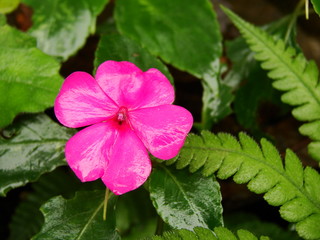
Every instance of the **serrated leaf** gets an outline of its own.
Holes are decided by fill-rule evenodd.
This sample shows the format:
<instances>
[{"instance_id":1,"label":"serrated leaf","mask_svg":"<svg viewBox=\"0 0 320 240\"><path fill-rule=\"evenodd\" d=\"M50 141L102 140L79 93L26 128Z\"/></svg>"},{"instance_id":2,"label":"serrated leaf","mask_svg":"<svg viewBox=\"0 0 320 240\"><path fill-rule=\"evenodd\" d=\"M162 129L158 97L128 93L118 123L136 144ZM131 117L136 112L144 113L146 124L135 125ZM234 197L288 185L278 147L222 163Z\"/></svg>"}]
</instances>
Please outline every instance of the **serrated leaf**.
<instances>
[{"instance_id":1,"label":"serrated leaf","mask_svg":"<svg viewBox=\"0 0 320 240\"><path fill-rule=\"evenodd\" d=\"M152 202L161 218L172 227L178 229L182 228L191 230L195 227L199 226L213 229L214 227L223 225L220 188L218 182L213 177L207 178L198 173L191 174L186 171L178 171L162 166L153 170L150 179L149 189Z\"/></svg>"},{"instance_id":2,"label":"serrated leaf","mask_svg":"<svg viewBox=\"0 0 320 240\"><path fill-rule=\"evenodd\" d=\"M75 239L79 240L92 239L108 239L112 240L121 239L115 229L115 224L114 205L117 198L113 195L110 197L108 202L107 219L105 222L102 217L103 209L103 204L105 195L105 191L89 191L87 192L78 192L74 198L70 200L66 200L60 196L53 198L41 207L41 211L43 212L45 219L45 223L40 233L39 233L31 239L35 240L38 239L56 240Z\"/></svg>"},{"instance_id":3,"label":"serrated leaf","mask_svg":"<svg viewBox=\"0 0 320 240\"><path fill-rule=\"evenodd\" d=\"M66 142L74 133L74 131L60 126L52 121L50 118L43 114L37 115L26 115L22 117L12 125L3 130L0 139L0 195L5 195L10 189L25 185L26 183L37 180L41 174L51 171L58 166L65 165L66 163L64 159L64 146Z\"/></svg>"},{"instance_id":4,"label":"serrated leaf","mask_svg":"<svg viewBox=\"0 0 320 240\"><path fill-rule=\"evenodd\" d=\"M213 231L205 228L197 227L192 231L184 229L175 230L170 232L166 232L161 236L155 236L151 239L154 240L196 240L194 239L201 240L257 240L258 238L256 237L251 233L245 230L238 230L237 232L237 236L229 230L226 228L220 227L216 227ZM269 240L269 238L263 236L259 238L261 239L259 240Z\"/></svg>"},{"instance_id":5,"label":"serrated leaf","mask_svg":"<svg viewBox=\"0 0 320 240\"><path fill-rule=\"evenodd\" d=\"M102 62L107 60L124 61L129 61L135 64L144 71L146 71L151 68L155 68L157 69L167 76L167 77L173 84L173 79L170 73L167 68L162 62L152 55L145 49L138 45L139 44L128 38L117 34L110 34L108 35L102 35L95 54L95 59L94 64L96 69Z\"/></svg>"},{"instance_id":6,"label":"serrated leaf","mask_svg":"<svg viewBox=\"0 0 320 240\"><path fill-rule=\"evenodd\" d=\"M0 14L6 14L11 12L19 5L20 1L21 0L1 0L0 3Z\"/></svg>"},{"instance_id":7,"label":"serrated leaf","mask_svg":"<svg viewBox=\"0 0 320 240\"><path fill-rule=\"evenodd\" d=\"M291 47L286 47L285 42L280 39L276 41L269 35L267 33L243 20L231 11L223 7L224 11L238 28L250 47L255 53L255 58L259 61L261 61L261 67L264 69L269 71L268 76L275 81L273 81L273 87L283 92L281 99L282 101L295 107L292 112L293 116L300 121L314 122L320 119L320 86L318 83L319 72L315 62L312 61L308 62L302 54L297 54L295 49ZM320 142L312 135L308 137L315 141L309 147L309 152L312 157L320 162ZM306 135L310 132L303 132L303 128L299 128L300 132L304 135Z\"/></svg>"},{"instance_id":8,"label":"serrated leaf","mask_svg":"<svg viewBox=\"0 0 320 240\"><path fill-rule=\"evenodd\" d=\"M93 0L89 1L83 0L54 0L50 1L34 0L23 0L23 2L32 7L34 12L32 20L33 20L33 26L29 30L30 34L36 38L38 43L38 47L44 52L52 56L60 57L65 60L83 46L89 34L95 32L96 19L108 2L108 0Z\"/></svg>"},{"instance_id":9,"label":"serrated leaf","mask_svg":"<svg viewBox=\"0 0 320 240\"><path fill-rule=\"evenodd\" d=\"M0 116L0 128L10 124L14 117L21 112L40 112L53 105L54 101L62 82L62 78L59 74L60 65L51 57L46 55L36 48L35 39L11 27L5 25L0 28L1 35L0 36L0 108L2 112Z\"/></svg>"},{"instance_id":10,"label":"serrated leaf","mask_svg":"<svg viewBox=\"0 0 320 240\"><path fill-rule=\"evenodd\" d=\"M285 157L285 164L283 164L275 147L265 139L261 139L261 147L244 133L239 133L239 140L228 134L219 133L217 135L204 131L201 136L189 135L184 145L177 158L170 160L169 164L176 162L177 168L190 166L190 171L194 171L194 165L198 169L202 167L202 175L207 176L217 172L217 176L223 180L232 176L234 181L239 184L248 183L248 189L258 194L265 194L264 198L270 205L277 206L281 206L280 211L281 217L290 222L296 222L298 234L305 239L315 239L320 238L319 224L318 219L320 215L320 198L319 200L320 187L319 183L320 177L318 172L309 167L304 170L298 158L292 151L288 150Z\"/></svg>"},{"instance_id":11,"label":"serrated leaf","mask_svg":"<svg viewBox=\"0 0 320 240\"><path fill-rule=\"evenodd\" d=\"M202 79L203 91L202 124L197 127L202 128L211 128L212 124L223 118L231 112L230 105L234 97L231 94L231 90L220 81L220 76L221 68L219 60L222 52L221 35L216 15L209 1L207 0L192 1L178 0L173 1L169 0L120 0L116 2L115 15L117 26L121 33L130 37L144 46L153 54L162 58L165 62L174 66L179 69L186 71Z\"/></svg>"}]
</instances>

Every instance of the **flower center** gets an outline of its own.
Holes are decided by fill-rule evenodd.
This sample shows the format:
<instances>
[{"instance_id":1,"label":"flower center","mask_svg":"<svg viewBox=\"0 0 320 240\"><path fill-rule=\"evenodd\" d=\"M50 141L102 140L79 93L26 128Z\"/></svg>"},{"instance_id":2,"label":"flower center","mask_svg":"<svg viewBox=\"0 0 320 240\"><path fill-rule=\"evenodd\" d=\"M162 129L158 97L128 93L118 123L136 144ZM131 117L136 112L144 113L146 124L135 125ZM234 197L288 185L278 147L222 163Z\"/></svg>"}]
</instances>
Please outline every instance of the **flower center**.
<instances>
[{"instance_id":1,"label":"flower center","mask_svg":"<svg viewBox=\"0 0 320 240\"><path fill-rule=\"evenodd\" d=\"M122 106L123 107L120 107L118 112L115 117L116 118L115 120L119 123L117 124L122 125L125 121L126 123L128 116L127 118L128 112L127 108Z\"/></svg>"}]
</instances>

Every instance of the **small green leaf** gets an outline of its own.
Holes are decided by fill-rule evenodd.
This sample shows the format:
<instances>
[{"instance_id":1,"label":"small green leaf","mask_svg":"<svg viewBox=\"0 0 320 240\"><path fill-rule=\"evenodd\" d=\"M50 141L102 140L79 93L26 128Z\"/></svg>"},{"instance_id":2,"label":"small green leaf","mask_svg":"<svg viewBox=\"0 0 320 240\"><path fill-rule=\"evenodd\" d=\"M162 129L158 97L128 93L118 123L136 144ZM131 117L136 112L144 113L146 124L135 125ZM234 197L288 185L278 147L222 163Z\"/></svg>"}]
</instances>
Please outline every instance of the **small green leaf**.
<instances>
[{"instance_id":1,"label":"small green leaf","mask_svg":"<svg viewBox=\"0 0 320 240\"><path fill-rule=\"evenodd\" d=\"M311 0L313 6L316 13L320 16L320 1L318 0Z\"/></svg>"},{"instance_id":2,"label":"small green leaf","mask_svg":"<svg viewBox=\"0 0 320 240\"><path fill-rule=\"evenodd\" d=\"M174 228L182 228L192 230L194 227L199 226L213 229L214 227L223 225L222 218L222 212L220 188L218 182L213 177L207 178L198 173L191 174L186 171L178 171L162 166L158 169L154 169L151 175L149 189L151 199L157 211L164 221Z\"/></svg>"},{"instance_id":3,"label":"small green leaf","mask_svg":"<svg viewBox=\"0 0 320 240\"><path fill-rule=\"evenodd\" d=\"M16 9L20 2L20 0L0 0L0 14L6 14L11 12Z\"/></svg>"},{"instance_id":4,"label":"small green leaf","mask_svg":"<svg viewBox=\"0 0 320 240\"><path fill-rule=\"evenodd\" d=\"M43 212L45 219L45 223L40 233L39 233L31 239L35 240L39 239L54 240L62 240L71 239L78 240L101 239L116 240L120 238L115 229L115 218L114 207L116 200L116 196L112 195L109 199L108 203L107 216L106 222L103 219L103 206L105 194L105 191L88 191L86 192L78 192L72 200L66 200L60 196L53 198L41 207L41 211Z\"/></svg>"},{"instance_id":5,"label":"small green leaf","mask_svg":"<svg viewBox=\"0 0 320 240\"><path fill-rule=\"evenodd\" d=\"M31 181L34 181L43 173L51 171L57 167L66 164L64 160L64 146L66 142L72 135L74 131L60 126L43 114L31 116L29 115L24 116L12 125L3 130L0 139L0 195L3 195L12 188L22 186Z\"/></svg>"},{"instance_id":6,"label":"small green leaf","mask_svg":"<svg viewBox=\"0 0 320 240\"><path fill-rule=\"evenodd\" d=\"M23 0L23 2L32 7L34 12L33 17L33 25L29 31L32 36L36 37L38 43L38 47L44 52L52 56L60 57L65 60L83 46L89 34L95 32L95 27L97 15L100 13L108 2L108 0L93 0L89 1L83 0L53 0L49 1L35 0Z\"/></svg>"},{"instance_id":7,"label":"small green leaf","mask_svg":"<svg viewBox=\"0 0 320 240\"><path fill-rule=\"evenodd\" d=\"M107 60L124 61L129 61L135 64L144 71L145 71L151 68L156 68L167 76L169 80L173 83L173 79L166 66L162 62L152 55L145 49L140 46L134 41L118 34L110 34L108 35L102 35L97 49L95 55L95 60L94 64L96 69L102 62Z\"/></svg>"},{"instance_id":8,"label":"small green leaf","mask_svg":"<svg viewBox=\"0 0 320 240\"><path fill-rule=\"evenodd\" d=\"M62 82L62 77L58 74L60 66L52 57L46 55L35 47L36 43L34 38L6 25L0 28L0 107L1 111L0 120L0 128L10 124L14 117L21 112L40 112L53 105L54 101Z\"/></svg>"}]
</instances>

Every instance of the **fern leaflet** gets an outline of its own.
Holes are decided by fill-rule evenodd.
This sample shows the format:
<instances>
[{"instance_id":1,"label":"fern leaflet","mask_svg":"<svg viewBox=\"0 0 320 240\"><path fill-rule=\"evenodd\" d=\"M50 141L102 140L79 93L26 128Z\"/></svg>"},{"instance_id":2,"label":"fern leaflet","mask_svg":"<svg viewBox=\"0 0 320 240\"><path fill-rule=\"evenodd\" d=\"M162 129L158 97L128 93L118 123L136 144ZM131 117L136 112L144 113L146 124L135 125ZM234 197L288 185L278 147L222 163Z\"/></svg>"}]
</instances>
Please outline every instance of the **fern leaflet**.
<instances>
[{"instance_id":1,"label":"fern leaflet","mask_svg":"<svg viewBox=\"0 0 320 240\"><path fill-rule=\"evenodd\" d=\"M256 60L260 61L262 68L269 71L268 76L274 80L273 87L281 91L285 92L280 99L284 102L295 107L292 112L293 116L300 121L305 121L310 122L301 126L299 130L301 134L308 136L313 141L308 145L309 154L318 161L320 161L320 98L319 71L314 61L308 62L302 54L297 54L294 48L290 47L286 47L284 41L280 39L276 41L269 35L262 30L245 21L229 10L222 7L224 11L232 21L238 28L248 44L250 48L255 54Z\"/></svg>"},{"instance_id":2,"label":"fern leaflet","mask_svg":"<svg viewBox=\"0 0 320 240\"><path fill-rule=\"evenodd\" d=\"M165 232L162 236L155 236L150 239L155 240L189 240L193 239L202 240L258 240L258 238L256 237L250 232L246 230L242 230L242 229L237 231L237 236L231 232L231 231L226 228L222 227L217 227L212 231L208 229L199 227L195 227L197 228L194 228L194 232L184 229L174 230L169 232ZM270 238L261 235L260 240L267 240Z\"/></svg>"},{"instance_id":3,"label":"fern leaflet","mask_svg":"<svg viewBox=\"0 0 320 240\"><path fill-rule=\"evenodd\" d=\"M221 179L226 179L232 176L234 181L239 184L248 183L249 190L258 194L265 193L264 198L270 205L277 206L281 206L280 211L281 217L290 222L295 222L298 234L306 239L316 239L320 238L320 176L318 172L309 166L304 169L298 157L292 151L287 150L283 165L282 160L277 150L271 143L264 139L261 140L261 147L251 138L243 133L239 133L239 141L234 137L228 134L220 133L216 135L204 130L200 136L190 134L184 146L177 157L166 163L171 164L176 163L176 167L180 169L189 166L190 172L194 172L202 168L202 175L208 176L216 172L217 177Z\"/></svg>"}]
</instances>

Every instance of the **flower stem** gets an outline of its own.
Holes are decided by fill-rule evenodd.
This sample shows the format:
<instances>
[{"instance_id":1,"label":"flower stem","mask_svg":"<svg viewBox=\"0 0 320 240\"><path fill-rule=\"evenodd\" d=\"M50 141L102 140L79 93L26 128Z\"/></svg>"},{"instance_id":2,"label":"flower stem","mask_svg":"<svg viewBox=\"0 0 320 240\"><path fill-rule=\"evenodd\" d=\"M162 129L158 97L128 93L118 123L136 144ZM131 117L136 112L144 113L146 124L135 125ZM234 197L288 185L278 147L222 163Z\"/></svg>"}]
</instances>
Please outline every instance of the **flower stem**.
<instances>
[{"instance_id":1,"label":"flower stem","mask_svg":"<svg viewBox=\"0 0 320 240\"><path fill-rule=\"evenodd\" d=\"M104 200L103 215L103 220L106 221L107 208L109 196L109 190L110 189L106 188L105 198Z\"/></svg>"},{"instance_id":2,"label":"flower stem","mask_svg":"<svg viewBox=\"0 0 320 240\"><path fill-rule=\"evenodd\" d=\"M290 34L296 22L297 18L299 15L299 13L305 2L305 5L308 0L307 0L300 0L300 1L296 7L293 13L292 14L291 19L288 26L285 37L284 41L287 45L287 43L289 39Z\"/></svg>"}]
</instances>

